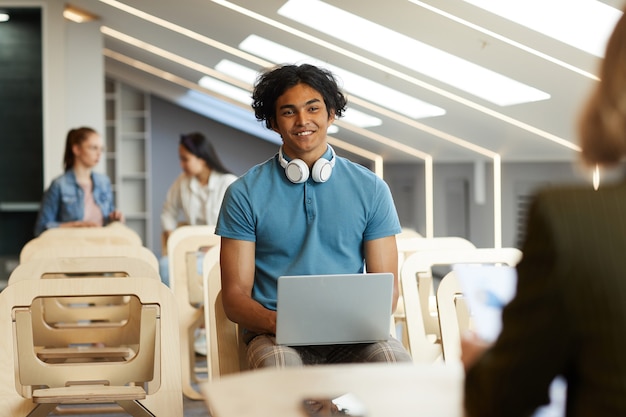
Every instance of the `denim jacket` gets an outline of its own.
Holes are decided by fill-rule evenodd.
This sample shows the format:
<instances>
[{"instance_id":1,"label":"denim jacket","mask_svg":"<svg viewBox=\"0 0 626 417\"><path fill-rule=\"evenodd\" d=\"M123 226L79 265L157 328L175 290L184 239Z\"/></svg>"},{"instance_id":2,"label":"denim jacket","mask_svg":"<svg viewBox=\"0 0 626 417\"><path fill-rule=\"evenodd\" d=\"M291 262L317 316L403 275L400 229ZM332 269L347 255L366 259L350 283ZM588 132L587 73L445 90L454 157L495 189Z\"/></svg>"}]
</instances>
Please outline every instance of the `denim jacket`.
<instances>
[{"instance_id":1,"label":"denim jacket","mask_svg":"<svg viewBox=\"0 0 626 417\"><path fill-rule=\"evenodd\" d=\"M84 217L84 192L78 183L73 170L69 170L54 180L53 181L43 197L41 206L36 223L34 232L36 236L40 235L44 230L51 228L58 227L60 223L82 220ZM109 178L105 175L100 173L92 172L91 177L93 185L93 194L95 202L102 212L103 218L103 223L106 224L110 213L114 210L114 206L112 190Z\"/></svg>"}]
</instances>

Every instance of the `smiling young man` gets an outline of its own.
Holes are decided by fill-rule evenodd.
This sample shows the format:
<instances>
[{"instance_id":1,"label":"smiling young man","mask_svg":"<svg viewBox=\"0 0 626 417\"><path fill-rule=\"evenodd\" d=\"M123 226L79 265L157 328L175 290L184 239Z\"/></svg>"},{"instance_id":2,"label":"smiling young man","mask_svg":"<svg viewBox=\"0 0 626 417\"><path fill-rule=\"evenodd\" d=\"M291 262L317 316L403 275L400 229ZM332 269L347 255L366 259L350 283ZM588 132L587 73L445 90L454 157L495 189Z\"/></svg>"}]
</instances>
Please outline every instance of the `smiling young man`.
<instances>
[{"instance_id":1,"label":"smiling young man","mask_svg":"<svg viewBox=\"0 0 626 417\"><path fill-rule=\"evenodd\" d=\"M389 188L380 178L365 168L335 154L327 142L327 129L345 110L346 100L331 72L305 63L299 66L287 65L271 69L260 76L255 86L252 105L256 117L281 136L283 144L274 158L254 167L230 186L224 199L215 232L222 236L221 251L222 294L226 314L243 329L250 368L308 364L352 362L394 362L412 360L400 343L392 338L385 342L363 344L289 347L277 345L275 340L277 284L278 277L284 275L362 273L366 264L368 272L390 272L394 274L394 310L398 299L396 234L400 233L400 226Z\"/></svg>"}]
</instances>

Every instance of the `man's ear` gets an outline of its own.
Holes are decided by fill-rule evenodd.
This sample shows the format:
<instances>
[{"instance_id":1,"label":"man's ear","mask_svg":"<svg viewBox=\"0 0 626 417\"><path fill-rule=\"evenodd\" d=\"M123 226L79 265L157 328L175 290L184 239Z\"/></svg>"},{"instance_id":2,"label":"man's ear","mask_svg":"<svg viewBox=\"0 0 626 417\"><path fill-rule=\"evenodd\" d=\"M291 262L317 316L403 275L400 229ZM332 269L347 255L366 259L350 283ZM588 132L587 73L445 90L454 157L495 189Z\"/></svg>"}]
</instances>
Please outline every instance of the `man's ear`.
<instances>
[{"instance_id":1,"label":"man's ear","mask_svg":"<svg viewBox=\"0 0 626 417\"><path fill-rule=\"evenodd\" d=\"M334 122L336 118L336 114L334 110L330 108L329 115L328 119L329 125L333 123L335 123Z\"/></svg>"},{"instance_id":2,"label":"man's ear","mask_svg":"<svg viewBox=\"0 0 626 417\"><path fill-rule=\"evenodd\" d=\"M276 132L280 134L280 133L277 126L276 119L271 119L270 122L271 129Z\"/></svg>"}]
</instances>

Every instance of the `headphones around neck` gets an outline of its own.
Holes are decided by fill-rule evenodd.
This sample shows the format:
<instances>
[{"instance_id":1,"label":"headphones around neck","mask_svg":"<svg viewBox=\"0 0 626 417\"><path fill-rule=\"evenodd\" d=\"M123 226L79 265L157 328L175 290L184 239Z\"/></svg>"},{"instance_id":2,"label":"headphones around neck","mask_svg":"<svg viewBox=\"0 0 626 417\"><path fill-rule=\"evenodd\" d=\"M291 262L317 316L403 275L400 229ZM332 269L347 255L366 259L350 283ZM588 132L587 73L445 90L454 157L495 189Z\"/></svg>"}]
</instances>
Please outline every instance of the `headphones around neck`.
<instances>
[{"instance_id":1,"label":"headphones around neck","mask_svg":"<svg viewBox=\"0 0 626 417\"><path fill-rule=\"evenodd\" d=\"M288 161L284 158L281 145L278 156L280 163L283 168L288 179L293 183L302 183L307 181L309 177L309 169L306 163L300 159L295 159ZM314 164L311 170L311 176L314 181L320 183L326 182L330 178L335 162L335 151L329 144L328 146L332 155L330 160L323 158L318 159Z\"/></svg>"}]
</instances>

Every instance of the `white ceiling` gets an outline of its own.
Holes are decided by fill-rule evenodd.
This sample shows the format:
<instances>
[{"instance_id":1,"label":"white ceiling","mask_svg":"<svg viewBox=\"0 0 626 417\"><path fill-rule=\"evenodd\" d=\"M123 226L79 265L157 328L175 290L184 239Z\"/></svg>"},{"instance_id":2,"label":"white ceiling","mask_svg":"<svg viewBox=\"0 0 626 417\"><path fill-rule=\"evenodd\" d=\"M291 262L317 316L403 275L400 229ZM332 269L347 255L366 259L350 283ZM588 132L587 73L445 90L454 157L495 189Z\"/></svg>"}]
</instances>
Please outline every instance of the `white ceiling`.
<instances>
[{"instance_id":1,"label":"white ceiling","mask_svg":"<svg viewBox=\"0 0 626 417\"><path fill-rule=\"evenodd\" d=\"M382 125L363 132L351 130L339 121L340 130L334 137L380 155L387 161L414 161L427 154L436 162L486 160L498 155L504 161L566 161L577 159L575 120L581 105L596 81L436 14L407 0L366 1L362 0L324 0L333 5L551 94L550 100L504 107L498 106L415 72L277 14L285 0L233 0L226 3L245 8L261 16L283 24L316 38L332 43L378 64L377 68L330 50L210 0L124 0L121 4L202 35L202 40L193 39L112 6L121 2L110 0L71 0L71 4L98 15L103 26L176 55L174 60L161 58L142 47L134 46L105 33L106 72L168 99L179 100L203 74L202 68L190 69L184 61L213 69L221 59L228 59L258 70L260 65L233 55L228 48L236 48L248 35L257 34L328 63L368 78L445 109L446 115L411 121L377 113L375 105L349 94L349 106L372 114L384 120ZM597 73L598 58L484 11L460 0L425 0L432 6L591 73ZM174 76L171 82L145 72L164 71ZM604 0L608 4L620 9L622 0ZM135 65L149 65L142 70L129 65L127 58L136 60ZM307 19L307 9L302 9L302 18ZM222 49L212 46L211 42L222 45ZM426 88L418 83L428 83Z\"/></svg>"}]
</instances>

